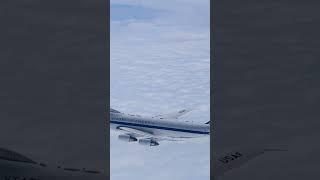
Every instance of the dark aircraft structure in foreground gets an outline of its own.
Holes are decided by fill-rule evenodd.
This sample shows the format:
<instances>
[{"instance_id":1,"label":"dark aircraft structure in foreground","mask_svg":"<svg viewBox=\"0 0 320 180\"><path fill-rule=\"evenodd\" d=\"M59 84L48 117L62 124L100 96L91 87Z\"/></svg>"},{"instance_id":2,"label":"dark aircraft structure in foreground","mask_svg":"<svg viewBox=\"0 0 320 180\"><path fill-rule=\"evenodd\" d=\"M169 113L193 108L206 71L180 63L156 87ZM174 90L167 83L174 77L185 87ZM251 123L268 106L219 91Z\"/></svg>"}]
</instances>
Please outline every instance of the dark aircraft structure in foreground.
<instances>
[{"instance_id":1,"label":"dark aircraft structure in foreground","mask_svg":"<svg viewBox=\"0 0 320 180\"><path fill-rule=\"evenodd\" d=\"M78 180L104 180L107 178L104 174L97 171L89 170L88 169L64 168L59 166L55 167L48 166L45 164L36 162L18 153L4 148L0 148L0 180L73 180L71 179Z\"/></svg>"},{"instance_id":2,"label":"dark aircraft structure in foreground","mask_svg":"<svg viewBox=\"0 0 320 180\"><path fill-rule=\"evenodd\" d=\"M59 166L48 166L42 163L36 162L29 158L18 153L4 148L0 148L0 180L74 180L104 180L108 177L105 174L98 171L91 170L83 168L82 169L61 167ZM258 157L266 153L281 151L285 151L287 150L275 149L251 148L247 149L244 149L240 151L236 151L220 155L214 158L215 162L214 173L214 177L218 177L222 176L233 169L241 166L249 161Z\"/></svg>"}]
</instances>

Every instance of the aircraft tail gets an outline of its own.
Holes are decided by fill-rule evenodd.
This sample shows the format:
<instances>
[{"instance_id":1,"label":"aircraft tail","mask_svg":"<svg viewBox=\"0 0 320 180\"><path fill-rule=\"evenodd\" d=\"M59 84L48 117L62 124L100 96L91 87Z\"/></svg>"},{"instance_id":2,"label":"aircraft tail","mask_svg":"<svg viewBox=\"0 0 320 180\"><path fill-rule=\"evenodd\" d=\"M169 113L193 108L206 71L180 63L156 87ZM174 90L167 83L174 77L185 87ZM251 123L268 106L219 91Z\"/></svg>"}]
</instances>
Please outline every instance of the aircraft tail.
<instances>
[{"instance_id":1,"label":"aircraft tail","mask_svg":"<svg viewBox=\"0 0 320 180\"><path fill-rule=\"evenodd\" d=\"M121 113L121 112L114 109L110 108L110 112L115 113Z\"/></svg>"}]
</instances>

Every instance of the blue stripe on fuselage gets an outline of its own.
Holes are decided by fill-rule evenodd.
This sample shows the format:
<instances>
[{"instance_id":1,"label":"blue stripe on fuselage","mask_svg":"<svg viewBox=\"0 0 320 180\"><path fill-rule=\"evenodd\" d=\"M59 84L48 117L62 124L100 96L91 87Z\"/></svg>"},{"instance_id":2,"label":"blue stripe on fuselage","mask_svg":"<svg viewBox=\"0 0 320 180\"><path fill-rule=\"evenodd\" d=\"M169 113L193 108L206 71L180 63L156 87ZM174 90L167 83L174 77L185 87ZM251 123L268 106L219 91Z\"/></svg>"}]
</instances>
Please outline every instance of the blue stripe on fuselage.
<instances>
[{"instance_id":1,"label":"blue stripe on fuselage","mask_svg":"<svg viewBox=\"0 0 320 180\"><path fill-rule=\"evenodd\" d=\"M200 131L190 130L174 128L169 127L165 127L149 125L133 123L124 122L116 121L110 121L110 123L118 124L122 125L126 125L140 127L152 128L159 129L174 131L185 132L189 133L202 134L209 134L209 132Z\"/></svg>"}]
</instances>

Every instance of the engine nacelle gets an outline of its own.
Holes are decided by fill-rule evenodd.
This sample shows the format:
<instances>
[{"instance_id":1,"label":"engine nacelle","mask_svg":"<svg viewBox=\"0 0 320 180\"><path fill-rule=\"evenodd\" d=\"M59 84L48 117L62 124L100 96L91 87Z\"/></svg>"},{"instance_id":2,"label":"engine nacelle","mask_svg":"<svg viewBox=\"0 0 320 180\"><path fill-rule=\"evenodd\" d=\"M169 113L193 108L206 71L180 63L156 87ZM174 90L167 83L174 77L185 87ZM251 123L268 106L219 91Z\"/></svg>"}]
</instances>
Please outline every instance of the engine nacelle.
<instances>
[{"instance_id":1,"label":"engine nacelle","mask_svg":"<svg viewBox=\"0 0 320 180\"><path fill-rule=\"evenodd\" d=\"M151 146L157 146L160 144L156 141L151 139L139 139L139 143L140 145Z\"/></svg>"},{"instance_id":2,"label":"engine nacelle","mask_svg":"<svg viewBox=\"0 0 320 180\"><path fill-rule=\"evenodd\" d=\"M119 135L118 138L120 140L128 142L137 141L137 138L133 137L129 135Z\"/></svg>"}]
</instances>

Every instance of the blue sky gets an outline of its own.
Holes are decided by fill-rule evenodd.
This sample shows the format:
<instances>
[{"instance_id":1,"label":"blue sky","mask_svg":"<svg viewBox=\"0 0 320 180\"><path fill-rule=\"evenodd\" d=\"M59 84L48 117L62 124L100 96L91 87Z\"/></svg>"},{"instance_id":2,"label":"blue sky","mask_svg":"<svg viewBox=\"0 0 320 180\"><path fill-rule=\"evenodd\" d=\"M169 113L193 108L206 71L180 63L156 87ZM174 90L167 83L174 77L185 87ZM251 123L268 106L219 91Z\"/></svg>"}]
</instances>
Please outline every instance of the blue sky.
<instances>
[{"instance_id":1,"label":"blue sky","mask_svg":"<svg viewBox=\"0 0 320 180\"><path fill-rule=\"evenodd\" d=\"M161 12L165 13L163 11L151 8L147 8L139 5L135 5L117 4L112 4L111 7L111 13L110 11L111 19L114 21L136 20L151 20L162 15L160 14Z\"/></svg>"},{"instance_id":2,"label":"blue sky","mask_svg":"<svg viewBox=\"0 0 320 180\"><path fill-rule=\"evenodd\" d=\"M152 1L142 0L111 0L111 107L124 112L145 115L152 115L177 111L184 108L192 108L196 109L182 119L199 123L203 123L209 120L210 104L209 100L210 94L210 49L209 42L210 38L209 27L209 0L180 0L164 1L156 0ZM168 142L161 142L159 147L153 148L118 141L116 132L111 132L111 180L130 179L172 179L176 180L209 179L210 175L209 138L205 138L195 141L180 142L176 143Z\"/></svg>"}]
</instances>

